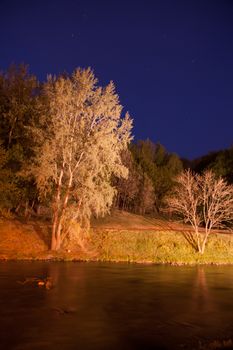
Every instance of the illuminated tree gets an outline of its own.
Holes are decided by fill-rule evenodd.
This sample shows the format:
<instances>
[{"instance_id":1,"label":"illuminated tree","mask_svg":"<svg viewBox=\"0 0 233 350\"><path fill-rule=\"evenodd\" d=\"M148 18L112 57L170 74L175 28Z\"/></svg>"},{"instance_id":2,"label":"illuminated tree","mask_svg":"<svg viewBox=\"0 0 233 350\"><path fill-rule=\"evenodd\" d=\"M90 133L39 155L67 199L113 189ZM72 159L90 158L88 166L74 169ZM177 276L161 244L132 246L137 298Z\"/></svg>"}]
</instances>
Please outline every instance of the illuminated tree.
<instances>
[{"instance_id":1,"label":"illuminated tree","mask_svg":"<svg viewBox=\"0 0 233 350\"><path fill-rule=\"evenodd\" d=\"M183 218L184 222L191 224L193 231L193 240L197 247L198 252L203 254L206 246L207 240L213 228L220 228L225 226L225 224L233 221L233 186L228 184L221 178L216 178L212 171L207 171L202 175L193 174L189 169L176 178L177 185L174 190L173 196L167 199L167 202L171 209ZM204 228L204 233L203 230L200 228Z\"/></svg>"},{"instance_id":2,"label":"illuminated tree","mask_svg":"<svg viewBox=\"0 0 233 350\"><path fill-rule=\"evenodd\" d=\"M112 82L104 88L97 86L97 80L90 69L84 70L78 69L70 76L61 76L57 78L50 77L44 87L43 92L47 104L41 119L41 127L33 130L34 136L43 143L37 150L37 157L31 170L35 177L40 194L51 198L53 215L52 222L52 230L51 249L56 250L60 248L64 239L70 235L72 223L77 222L82 226L88 225L92 212L96 215L103 215L110 209L115 191L111 184L111 176L127 177L127 169L122 163L120 155L127 146L131 138L130 133L132 126L132 122L129 116L121 117L122 108Z\"/></svg>"}]
</instances>

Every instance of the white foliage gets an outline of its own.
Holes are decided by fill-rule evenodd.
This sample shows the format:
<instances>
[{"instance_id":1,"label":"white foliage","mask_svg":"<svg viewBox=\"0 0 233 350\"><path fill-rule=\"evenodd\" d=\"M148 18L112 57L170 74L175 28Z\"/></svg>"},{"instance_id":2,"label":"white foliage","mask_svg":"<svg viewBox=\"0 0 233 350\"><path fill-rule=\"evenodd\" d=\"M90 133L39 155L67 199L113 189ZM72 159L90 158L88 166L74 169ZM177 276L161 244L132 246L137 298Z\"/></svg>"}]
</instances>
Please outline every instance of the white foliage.
<instances>
[{"instance_id":1,"label":"white foliage","mask_svg":"<svg viewBox=\"0 0 233 350\"><path fill-rule=\"evenodd\" d=\"M83 70L78 69L69 77L49 78L44 87L44 94L48 104L44 112L47 116L46 131L44 128L44 141L41 147L36 160L36 166L34 171L39 191L44 195L50 192L53 196L53 206L54 216L59 216L53 223L56 227L57 236L61 227L63 214L69 210L73 212L76 219L82 221L84 217L89 219L91 214L102 215L111 207L114 191L110 183L111 176L127 177L127 168L122 164L120 154L127 146L131 139L132 121L127 113L125 118L121 118L122 107L119 103L119 99L112 82L104 88L97 87L97 80L90 69Z\"/></svg>"}]
</instances>

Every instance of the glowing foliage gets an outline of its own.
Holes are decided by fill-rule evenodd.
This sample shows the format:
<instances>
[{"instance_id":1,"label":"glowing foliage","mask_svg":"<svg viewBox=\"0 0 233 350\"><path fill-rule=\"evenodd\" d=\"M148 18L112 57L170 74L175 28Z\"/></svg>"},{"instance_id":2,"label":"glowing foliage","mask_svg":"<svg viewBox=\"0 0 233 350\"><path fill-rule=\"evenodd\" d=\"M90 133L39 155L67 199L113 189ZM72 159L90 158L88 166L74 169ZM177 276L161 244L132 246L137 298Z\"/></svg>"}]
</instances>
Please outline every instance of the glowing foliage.
<instances>
[{"instance_id":1,"label":"glowing foliage","mask_svg":"<svg viewBox=\"0 0 233 350\"><path fill-rule=\"evenodd\" d=\"M97 80L90 69L83 70L78 69L70 76L61 76L57 78L49 77L47 82L44 86L43 94L47 103L43 113L46 117L41 119L43 123L43 145L38 149L36 160L33 171L41 196L52 196L53 223L52 244L52 249L59 249L64 238L69 235L69 228L73 221L78 221L82 227L88 224L91 214L102 215L108 211L111 205L115 191L111 184L111 176L127 177L127 169L122 163L120 154L127 146L131 139L130 133L132 126L132 122L128 114L121 120L122 107L119 103L118 96L115 92L115 88L112 82L104 88L97 86Z\"/></svg>"}]
</instances>

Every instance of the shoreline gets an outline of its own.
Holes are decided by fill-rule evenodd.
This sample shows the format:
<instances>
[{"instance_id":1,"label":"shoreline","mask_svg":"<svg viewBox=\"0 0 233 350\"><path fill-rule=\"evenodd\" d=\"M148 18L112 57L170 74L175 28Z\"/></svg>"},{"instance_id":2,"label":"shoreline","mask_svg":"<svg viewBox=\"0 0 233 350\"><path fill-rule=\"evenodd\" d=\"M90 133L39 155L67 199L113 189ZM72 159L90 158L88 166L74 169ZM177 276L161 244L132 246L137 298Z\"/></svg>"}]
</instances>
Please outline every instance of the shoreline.
<instances>
[{"instance_id":1,"label":"shoreline","mask_svg":"<svg viewBox=\"0 0 233 350\"><path fill-rule=\"evenodd\" d=\"M143 261L115 260L92 259L84 258L83 259L79 258L72 258L70 259L66 257L53 257L49 258L37 257L22 257L18 258L12 257L4 257L0 256L0 263L5 262L49 262L53 263L57 262L66 263L72 262L73 263L98 263L121 264L137 265L160 266L184 267L213 266L233 266L233 262L189 262L191 263L185 262L176 262L172 261L168 262Z\"/></svg>"}]
</instances>

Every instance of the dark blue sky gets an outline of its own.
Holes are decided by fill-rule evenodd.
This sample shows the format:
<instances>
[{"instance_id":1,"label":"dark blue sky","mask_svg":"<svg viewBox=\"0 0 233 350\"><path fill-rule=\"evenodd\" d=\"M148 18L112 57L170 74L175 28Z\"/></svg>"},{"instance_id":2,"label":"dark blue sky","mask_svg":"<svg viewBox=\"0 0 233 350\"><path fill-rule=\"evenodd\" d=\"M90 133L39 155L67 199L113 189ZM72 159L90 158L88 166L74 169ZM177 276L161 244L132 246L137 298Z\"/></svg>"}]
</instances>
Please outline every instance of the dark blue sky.
<instances>
[{"instance_id":1,"label":"dark blue sky","mask_svg":"<svg viewBox=\"0 0 233 350\"><path fill-rule=\"evenodd\" d=\"M19 63L24 62L29 64L31 70L41 81L46 78L47 73L71 72L74 68L91 66L102 85L111 80L115 82L121 102L134 119L134 131L135 139L144 139L148 137L155 142L159 141L170 151L189 158L193 158L215 150L228 147L233 144L233 1L229 0L146 0L142 1L132 0L99 0L13 1L0 0L0 69L6 69L12 62Z\"/></svg>"}]
</instances>

